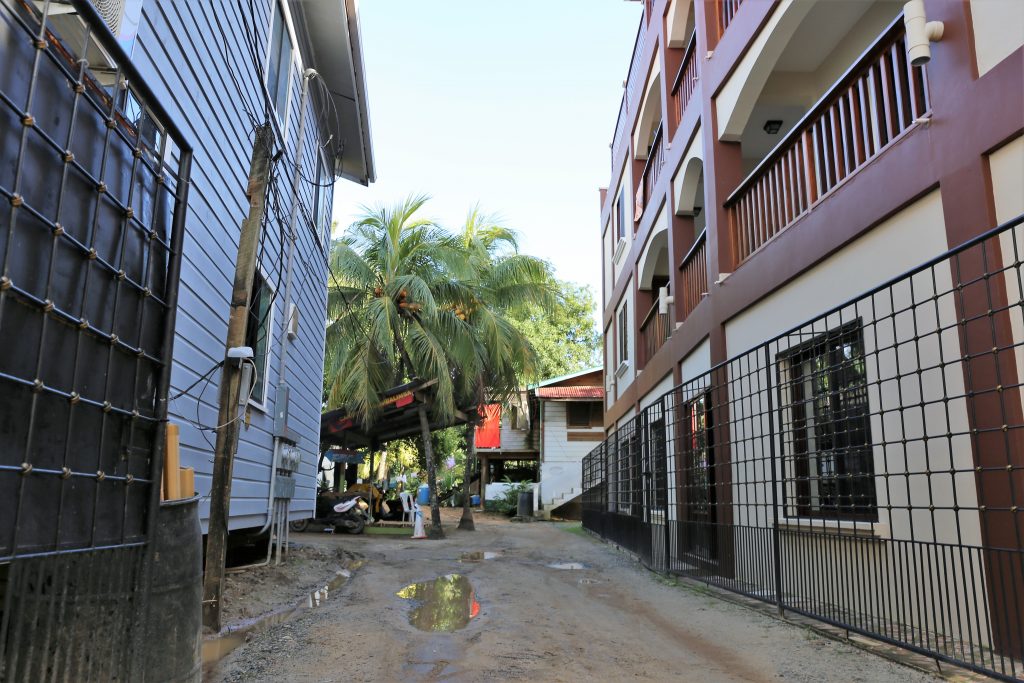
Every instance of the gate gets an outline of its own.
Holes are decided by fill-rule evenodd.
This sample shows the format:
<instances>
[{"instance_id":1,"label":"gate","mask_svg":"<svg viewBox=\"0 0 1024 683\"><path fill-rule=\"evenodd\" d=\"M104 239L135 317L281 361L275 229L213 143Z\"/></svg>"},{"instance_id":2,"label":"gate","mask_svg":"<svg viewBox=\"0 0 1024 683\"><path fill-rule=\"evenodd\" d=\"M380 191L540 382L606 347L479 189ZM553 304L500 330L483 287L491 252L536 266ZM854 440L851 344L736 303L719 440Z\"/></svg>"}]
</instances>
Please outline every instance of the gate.
<instances>
[{"instance_id":1,"label":"gate","mask_svg":"<svg viewBox=\"0 0 1024 683\"><path fill-rule=\"evenodd\" d=\"M146 603L150 533L158 506L170 368L191 149L88 0L75 0L70 4L0 0L0 259L0 619L0 680L138 680L131 667Z\"/></svg>"}]
</instances>

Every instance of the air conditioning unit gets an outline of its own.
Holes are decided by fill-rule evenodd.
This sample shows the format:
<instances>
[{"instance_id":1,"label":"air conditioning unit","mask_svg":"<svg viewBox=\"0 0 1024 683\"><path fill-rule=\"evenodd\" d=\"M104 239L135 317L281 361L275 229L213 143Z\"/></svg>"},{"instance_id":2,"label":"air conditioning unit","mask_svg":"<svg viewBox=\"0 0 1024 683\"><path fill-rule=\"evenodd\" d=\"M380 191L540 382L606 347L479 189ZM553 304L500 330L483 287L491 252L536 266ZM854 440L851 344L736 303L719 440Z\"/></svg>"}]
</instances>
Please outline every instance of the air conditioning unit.
<instances>
[{"instance_id":1,"label":"air conditioning unit","mask_svg":"<svg viewBox=\"0 0 1024 683\"><path fill-rule=\"evenodd\" d=\"M59 35L66 48L76 51L75 57L88 59L90 71L95 79L105 87L113 87L117 71L113 61L91 34L83 56L76 53L81 50L89 29L71 4L57 0L49 0L47 25ZM92 4L111 32L130 56L140 21L143 0L92 0ZM35 0L35 6L41 13L47 6L46 0Z\"/></svg>"}]
</instances>

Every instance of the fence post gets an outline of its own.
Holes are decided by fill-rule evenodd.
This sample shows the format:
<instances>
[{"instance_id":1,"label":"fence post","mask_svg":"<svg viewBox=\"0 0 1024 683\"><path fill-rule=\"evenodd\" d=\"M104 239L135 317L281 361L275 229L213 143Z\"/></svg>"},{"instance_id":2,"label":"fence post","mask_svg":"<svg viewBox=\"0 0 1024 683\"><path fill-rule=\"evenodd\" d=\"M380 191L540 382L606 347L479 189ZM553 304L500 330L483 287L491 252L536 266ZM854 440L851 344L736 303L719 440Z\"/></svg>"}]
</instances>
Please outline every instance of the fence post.
<instances>
[{"instance_id":1,"label":"fence post","mask_svg":"<svg viewBox=\"0 0 1024 683\"><path fill-rule=\"evenodd\" d=\"M771 464L771 486L772 490L770 498L772 506L773 524L772 532L774 577L775 587L775 599L780 616L784 615L784 609L782 587L781 544L779 522L779 510L777 497L778 485L778 465L775 449L776 437L774 421L774 409L772 375L772 367L769 349L769 345L763 345L765 365L769 424L769 456Z\"/></svg>"}]
</instances>

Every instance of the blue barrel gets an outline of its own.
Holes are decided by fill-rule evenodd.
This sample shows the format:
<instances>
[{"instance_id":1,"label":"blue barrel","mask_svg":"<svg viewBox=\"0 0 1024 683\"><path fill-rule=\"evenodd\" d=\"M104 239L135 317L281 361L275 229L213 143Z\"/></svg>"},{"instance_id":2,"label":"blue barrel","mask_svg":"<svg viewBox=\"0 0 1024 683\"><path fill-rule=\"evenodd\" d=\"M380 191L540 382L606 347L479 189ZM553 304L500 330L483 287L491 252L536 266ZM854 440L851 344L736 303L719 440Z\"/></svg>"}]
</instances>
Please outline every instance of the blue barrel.
<instances>
[{"instance_id":1,"label":"blue barrel","mask_svg":"<svg viewBox=\"0 0 1024 683\"><path fill-rule=\"evenodd\" d=\"M480 505L480 496L476 494L472 494L474 495L471 495L470 500L471 505L475 507Z\"/></svg>"},{"instance_id":2,"label":"blue barrel","mask_svg":"<svg viewBox=\"0 0 1024 683\"><path fill-rule=\"evenodd\" d=\"M420 505L429 505L430 501L430 490L428 484L423 484L418 488L417 497L417 503Z\"/></svg>"}]
</instances>

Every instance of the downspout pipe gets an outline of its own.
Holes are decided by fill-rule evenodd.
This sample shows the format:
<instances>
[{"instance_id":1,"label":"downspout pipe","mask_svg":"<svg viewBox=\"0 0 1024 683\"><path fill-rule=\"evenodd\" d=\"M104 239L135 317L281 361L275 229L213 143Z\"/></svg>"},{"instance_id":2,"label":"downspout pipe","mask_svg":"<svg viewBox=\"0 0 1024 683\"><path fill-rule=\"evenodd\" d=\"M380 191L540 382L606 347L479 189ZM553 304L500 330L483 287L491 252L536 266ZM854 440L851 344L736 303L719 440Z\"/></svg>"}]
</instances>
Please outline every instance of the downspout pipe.
<instances>
[{"instance_id":1,"label":"downspout pipe","mask_svg":"<svg viewBox=\"0 0 1024 683\"><path fill-rule=\"evenodd\" d=\"M285 385L288 353L289 349L288 328L289 320L288 309L291 304L291 291L294 257L297 238L296 227L299 203L299 188L309 92L309 81L318 74L314 69L310 68L303 73L299 110L299 121L296 142L296 154L291 186L291 204L289 213L288 244L285 265L285 280L283 302L285 313L281 318L279 363L278 372L278 387ZM271 475L269 488L266 521L257 534L265 533L270 527L274 517L274 492L281 449L283 440L275 435L273 449ZM286 516L288 507L282 506Z\"/></svg>"}]
</instances>

